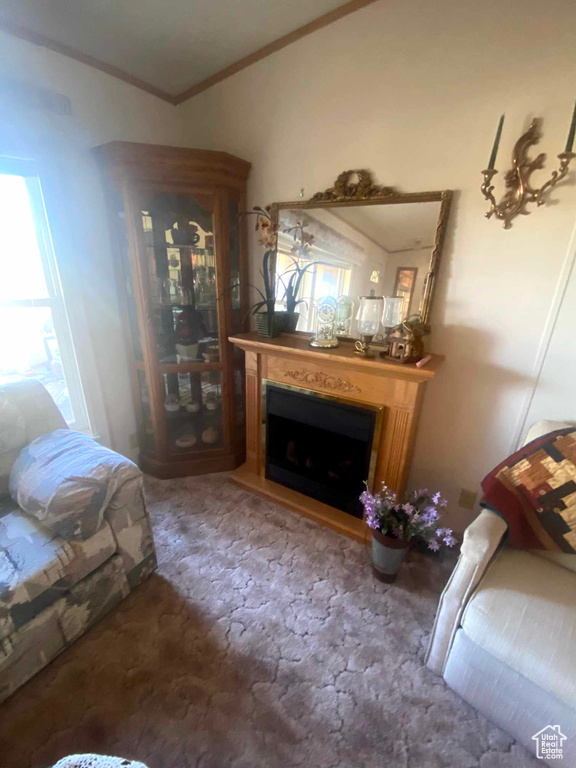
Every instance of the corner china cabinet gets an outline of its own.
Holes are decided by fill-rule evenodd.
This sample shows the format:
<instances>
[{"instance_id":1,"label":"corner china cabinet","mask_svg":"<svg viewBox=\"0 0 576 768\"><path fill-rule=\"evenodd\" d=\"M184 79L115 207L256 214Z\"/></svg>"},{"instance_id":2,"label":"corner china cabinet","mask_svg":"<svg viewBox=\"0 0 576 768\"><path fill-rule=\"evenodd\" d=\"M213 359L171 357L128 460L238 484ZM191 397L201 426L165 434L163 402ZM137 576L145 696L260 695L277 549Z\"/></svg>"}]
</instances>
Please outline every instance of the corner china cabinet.
<instances>
[{"instance_id":1,"label":"corner china cabinet","mask_svg":"<svg viewBox=\"0 0 576 768\"><path fill-rule=\"evenodd\" d=\"M159 477L173 477L232 469L244 461L244 415L243 360L227 339L243 329L247 307L247 294L244 220L237 215L245 209L245 185L251 164L226 153L120 142L114 142L95 149L107 181L107 196L117 247L118 272L139 425L140 461L143 471Z\"/></svg>"}]
</instances>

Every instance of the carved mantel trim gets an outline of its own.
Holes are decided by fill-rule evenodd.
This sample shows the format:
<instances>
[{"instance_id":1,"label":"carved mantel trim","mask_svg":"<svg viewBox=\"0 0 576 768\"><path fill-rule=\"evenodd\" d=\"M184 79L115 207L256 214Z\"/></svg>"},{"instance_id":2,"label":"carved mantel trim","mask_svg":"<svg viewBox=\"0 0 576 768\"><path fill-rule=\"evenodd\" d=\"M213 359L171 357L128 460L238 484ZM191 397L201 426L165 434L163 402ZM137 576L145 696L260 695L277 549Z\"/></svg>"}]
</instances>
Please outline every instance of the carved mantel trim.
<instances>
[{"instance_id":1,"label":"carved mantel trim","mask_svg":"<svg viewBox=\"0 0 576 768\"><path fill-rule=\"evenodd\" d=\"M303 369L299 370L288 370L284 372L284 376L293 380L299 383L313 385L334 391L361 393L361 389L348 380L321 372L314 372Z\"/></svg>"}]
</instances>

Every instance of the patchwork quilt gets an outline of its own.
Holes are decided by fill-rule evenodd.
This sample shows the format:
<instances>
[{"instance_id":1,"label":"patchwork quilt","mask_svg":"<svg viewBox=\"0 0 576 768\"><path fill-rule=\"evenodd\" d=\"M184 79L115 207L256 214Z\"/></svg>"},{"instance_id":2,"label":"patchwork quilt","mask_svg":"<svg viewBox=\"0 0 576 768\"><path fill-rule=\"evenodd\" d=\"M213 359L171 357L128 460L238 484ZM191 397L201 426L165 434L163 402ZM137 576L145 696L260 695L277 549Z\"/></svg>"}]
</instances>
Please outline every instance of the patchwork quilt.
<instances>
[{"instance_id":1,"label":"patchwork quilt","mask_svg":"<svg viewBox=\"0 0 576 768\"><path fill-rule=\"evenodd\" d=\"M570 427L552 432L533 441L508 458L482 480L483 497L480 505L499 514L508 522L509 528L507 543L513 548L536 549L575 554L576 550L576 428Z\"/></svg>"}]
</instances>

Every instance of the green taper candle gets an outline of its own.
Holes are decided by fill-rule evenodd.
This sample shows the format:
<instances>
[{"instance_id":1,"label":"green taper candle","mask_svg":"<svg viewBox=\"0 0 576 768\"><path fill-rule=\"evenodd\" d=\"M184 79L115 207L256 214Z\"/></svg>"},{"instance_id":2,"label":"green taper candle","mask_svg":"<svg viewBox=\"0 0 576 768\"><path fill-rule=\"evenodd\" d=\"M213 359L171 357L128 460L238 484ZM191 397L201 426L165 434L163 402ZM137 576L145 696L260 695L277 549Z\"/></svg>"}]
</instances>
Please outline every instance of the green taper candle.
<instances>
[{"instance_id":1,"label":"green taper candle","mask_svg":"<svg viewBox=\"0 0 576 768\"><path fill-rule=\"evenodd\" d=\"M494 169L496 159L501 136L503 127L504 117L503 113L500 118L493 147L488 166L488 170Z\"/></svg>"},{"instance_id":2,"label":"green taper candle","mask_svg":"<svg viewBox=\"0 0 576 768\"><path fill-rule=\"evenodd\" d=\"M575 104L571 124L566 145L565 152L572 152L576 130L576 101Z\"/></svg>"}]
</instances>

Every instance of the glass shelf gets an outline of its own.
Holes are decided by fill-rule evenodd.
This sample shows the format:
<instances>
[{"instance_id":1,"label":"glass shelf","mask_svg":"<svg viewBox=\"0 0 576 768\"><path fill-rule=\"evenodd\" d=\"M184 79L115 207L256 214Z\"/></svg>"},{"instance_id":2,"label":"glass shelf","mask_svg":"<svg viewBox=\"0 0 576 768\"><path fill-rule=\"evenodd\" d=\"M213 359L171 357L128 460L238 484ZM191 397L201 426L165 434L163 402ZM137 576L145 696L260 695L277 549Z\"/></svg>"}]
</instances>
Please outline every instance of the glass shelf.
<instances>
[{"instance_id":1,"label":"glass shelf","mask_svg":"<svg viewBox=\"0 0 576 768\"><path fill-rule=\"evenodd\" d=\"M212 450L223 447L222 393L221 374L218 370L198 373L161 374L161 380L169 448L176 453Z\"/></svg>"}]
</instances>

